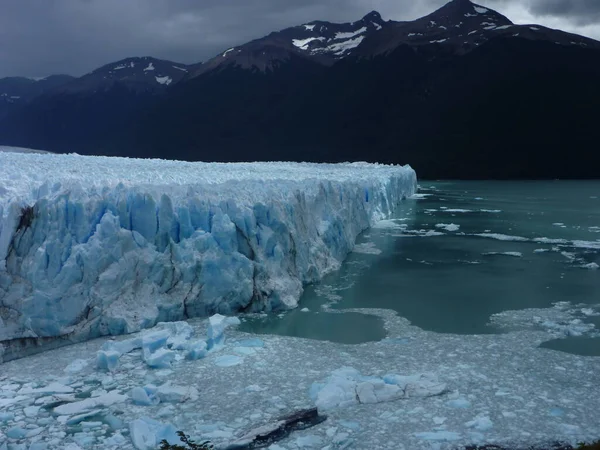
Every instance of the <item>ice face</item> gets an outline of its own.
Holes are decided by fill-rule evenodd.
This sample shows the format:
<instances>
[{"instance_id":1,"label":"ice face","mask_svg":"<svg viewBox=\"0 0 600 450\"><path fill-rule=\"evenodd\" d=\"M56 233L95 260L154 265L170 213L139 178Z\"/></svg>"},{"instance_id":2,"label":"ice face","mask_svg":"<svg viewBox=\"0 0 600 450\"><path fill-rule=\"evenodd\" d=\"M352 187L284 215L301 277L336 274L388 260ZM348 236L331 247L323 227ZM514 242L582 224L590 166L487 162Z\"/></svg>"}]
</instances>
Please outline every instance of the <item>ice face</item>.
<instances>
[{"instance_id":1,"label":"ice face","mask_svg":"<svg viewBox=\"0 0 600 450\"><path fill-rule=\"evenodd\" d=\"M352 249L357 235L380 219L385 219L402 199L416 192L416 175L410 167L348 163L339 165L278 163L216 164L62 155L0 153L0 186L5 193L0 199L0 302L1 308L0 339L68 335L72 340L134 332L161 322L217 313L228 314L241 310L264 311L295 308L305 283L315 281L336 268Z\"/></svg>"}]
</instances>

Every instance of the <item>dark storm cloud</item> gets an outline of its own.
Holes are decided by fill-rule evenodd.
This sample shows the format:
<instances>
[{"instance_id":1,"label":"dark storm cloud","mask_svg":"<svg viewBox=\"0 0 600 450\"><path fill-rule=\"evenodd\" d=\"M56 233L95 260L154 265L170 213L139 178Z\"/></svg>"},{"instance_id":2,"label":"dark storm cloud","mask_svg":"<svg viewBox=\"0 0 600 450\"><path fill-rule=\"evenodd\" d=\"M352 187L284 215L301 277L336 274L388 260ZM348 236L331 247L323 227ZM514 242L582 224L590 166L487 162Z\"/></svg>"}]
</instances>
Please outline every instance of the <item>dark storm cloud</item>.
<instances>
[{"instance_id":1,"label":"dark storm cloud","mask_svg":"<svg viewBox=\"0 0 600 450\"><path fill-rule=\"evenodd\" d=\"M531 0L530 10L533 14L543 16L551 16L571 18L574 22L583 24L598 23L600 20L600 0Z\"/></svg>"},{"instance_id":2,"label":"dark storm cloud","mask_svg":"<svg viewBox=\"0 0 600 450\"><path fill-rule=\"evenodd\" d=\"M424 15L444 4L447 0L0 0L0 77L13 75L42 76L53 73L66 73L80 75L104 64L130 56L153 56L185 63L192 63L204 60L227 48L262 36L272 31L318 19L340 22L356 20L372 10L379 10L385 19L406 20ZM481 0L476 3L496 8L514 20L533 21L538 18L543 25L543 17L550 17L555 27L565 27L577 32L576 24L597 24L600 0ZM598 30L587 27L581 31L593 34Z\"/></svg>"}]
</instances>

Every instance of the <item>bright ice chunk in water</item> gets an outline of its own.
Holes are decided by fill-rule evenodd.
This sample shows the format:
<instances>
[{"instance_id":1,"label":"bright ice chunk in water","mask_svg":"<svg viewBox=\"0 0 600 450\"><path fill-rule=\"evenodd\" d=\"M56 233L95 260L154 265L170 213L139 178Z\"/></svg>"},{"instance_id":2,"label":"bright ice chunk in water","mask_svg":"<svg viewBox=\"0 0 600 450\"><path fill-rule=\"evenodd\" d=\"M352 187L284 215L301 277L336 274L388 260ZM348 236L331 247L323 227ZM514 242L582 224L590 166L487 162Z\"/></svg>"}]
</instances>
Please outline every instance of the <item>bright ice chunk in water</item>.
<instances>
[{"instance_id":1,"label":"bright ice chunk in water","mask_svg":"<svg viewBox=\"0 0 600 450\"><path fill-rule=\"evenodd\" d=\"M189 342L187 346L187 352L185 357L189 360L195 360L203 358L207 355L208 351L207 350L207 346L206 342L202 340L197 341Z\"/></svg>"},{"instance_id":2,"label":"bright ice chunk in water","mask_svg":"<svg viewBox=\"0 0 600 450\"><path fill-rule=\"evenodd\" d=\"M175 360L176 354L174 351L168 350L163 348L159 348L156 352L149 354L144 352L144 360L149 367L157 369L171 368L171 363Z\"/></svg>"},{"instance_id":3,"label":"bright ice chunk in water","mask_svg":"<svg viewBox=\"0 0 600 450\"><path fill-rule=\"evenodd\" d=\"M138 337L139 338L125 339L127 340L117 341L109 340L102 345L101 349L107 351L115 351L121 354L126 354L134 350L142 347L142 339Z\"/></svg>"},{"instance_id":4,"label":"bright ice chunk in water","mask_svg":"<svg viewBox=\"0 0 600 450\"><path fill-rule=\"evenodd\" d=\"M171 385L169 382L157 388L156 394L162 402L183 402L190 399L195 401L198 397L198 391L195 387L191 386L181 386Z\"/></svg>"},{"instance_id":5,"label":"bright ice chunk in water","mask_svg":"<svg viewBox=\"0 0 600 450\"><path fill-rule=\"evenodd\" d=\"M22 428L17 426L9 429L6 432L6 436L12 439L21 439L25 438L28 432L28 430Z\"/></svg>"},{"instance_id":6,"label":"bright ice chunk in water","mask_svg":"<svg viewBox=\"0 0 600 450\"><path fill-rule=\"evenodd\" d=\"M127 400L127 396L120 394L117 392L110 392L100 396L58 406L53 410L55 414L62 415L71 415L80 414L96 408L110 406L117 403L121 403Z\"/></svg>"},{"instance_id":7,"label":"bright ice chunk in water","mask_svg":"<svg viewBox=\"0 0 600 450\"><path fill-rule=\"evenodd\" d=\"M63 371L70 374L74 374L82 371L88 365L88 361L83 359L74 359Z\"/></svg>"},{"instance_id":8,"label":"bright ice chunk in water","mask_svg":"<svg viewBox=\"0 0 600 450\"><path fill-rule=\"evenodd\" d=\"M150 394L145 388L139 387L135 387L131 390L130 395L134 404L144 406L149 406L158 404L160 402L160 398L159 398L154 395Z\"/></svg>"},{"instance_id":9,"label":"bright ice chunk in water","mask_svg":"<svg viewBox=\"0 0 600 450\"><path fill-rule=\"evenodd\" d=\"M144 353L153 353L157 350L166 346L167 342L171 335L171 333L167 330L158 331L149 333L142 336L142 348Z\"/></svg>"},{"instance_id":10,"label":"bright ice chunk in water","mask_svg":"<svg viewBox=\"0 0 600 450\"><path fill-rule=\"evenodd\" d=\"M301 436L296 438L295 443L299 448L313 448L318 447L322 445L322 438L316 435L309 435L305 436Z\"/></svg>"},{"instance_id":11,"label":"bright ice chunk in water","mask_svg":"<svg viewBox=\"0 0 600 450\"><path fill-rule=\"evenodd\" d=\"M186 348L189 340L193 336L194 332L193 328L187 322L181 321L176 322L162 322L157 324L156 328L161 328L167 330L170 335L167 341L167 346L175 350L182 350Z\"/></svg>"},{"instance_id":12,"label":"bright ice chunk in water","mask_svg":"<svg viewBox=\"0 0 600 450\"><path fill-rule=\"evenodd\" d=\"M310 395L315 401L317 407L324 410L352 405L358 403L377 403L395 400L400 398L423 397L438 395L446 390L446 385L438 381L437 377L432 374L425 374L409 376L404 376L392 374L386 375L383 379L375 377L363 376L354 368L345 367L334 371L323 383L313 383L310 390Z\"/></svg>"},{"instance_id":13,"label":"bright ice chunk in water","mask_svg":"<svg viewBox=\"0 0 600 450\"><path fill-rule=\"evenodd\" d=\"M135 448L139 450L155 450L160 444L162 440L166 440L169 444L174 445L181 444L180 438L178 437L176 428L171 424L164 424L147 417L142 417L129 423L129 427L131 440Z\"/></svg>"},{"instance_id":14,"label":"bright ice chunk in water","mask_svg":"<svg viewBox=\"0 0 600 450\"><path fill-rule=\"evenodd\" d=\"M487 431L493 428L493 423L488 416L478 416L472 420L465 423L466 427L472 428L479 431Z\"/></svg>"},{"instance_id":15,"label":"bright ice chunk in water","mask_svg":"<svg viewBox=\"0 0 600 450\"><path fill-rule=\"evenodd\" d=\"M416 437L423 440L434 441L454 441L458 440L462 437L459 433L447 431L435 431L433 432L423 432L415 433Z\"/></svg>"},{"instance_id":16,"label":"bright ice chunk in water","mask_svg":"<svg viewBox=\"0 0 600 450\"><path fill-rule=\"evenodd\" d=\"M224 342L224 332L227 327L231 325L238 325L242 322L236 317L227 317L220 314L215 314L209 318L209 324L207 332L207 347L209 351L214 347L220 345Z\"/></svg>"},{"instance_id":17,"label":"bright ice chunk in water","mask_svg":"<svg viewBox=\"0 0 600 450\"><path fill-rule=\"evenodd\" d=\"M445 224L441 223L442 224L436 224L435 226L439 228L445 229L447 231L458 231L460 227L460 225L454 224L453 223L449 224Z\"/></svg>"},{"instance_id":18,"label":"bright ice chunk in water","mask_svg":"<svg viewBox=\"0 0 600 450\"><path fill-rule=\"evenodd\" d=\"M120 352L112 350L98 350L96 360L96 365L98 369L112 371L118 367L121 354Z\"/></svg>"}]
</instances>

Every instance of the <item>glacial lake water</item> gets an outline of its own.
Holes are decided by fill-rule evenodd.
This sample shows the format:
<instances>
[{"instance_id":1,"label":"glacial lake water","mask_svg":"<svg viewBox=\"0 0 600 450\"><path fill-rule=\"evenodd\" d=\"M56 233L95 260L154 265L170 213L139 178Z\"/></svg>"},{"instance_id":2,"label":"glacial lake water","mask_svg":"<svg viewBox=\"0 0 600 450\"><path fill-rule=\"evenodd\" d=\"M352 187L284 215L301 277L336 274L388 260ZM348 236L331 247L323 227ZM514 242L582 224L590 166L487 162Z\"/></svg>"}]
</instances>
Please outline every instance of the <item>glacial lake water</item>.
<instances>
[{"instance_id":1,"label":"glacial lake water","mask_svg":"<svg viewBox=\"0 0 600 450\"><path fill-rule=\"evenodd\" d=\"M504 311L534 308L551 308L559 301L581 306L600 304L600 270L593 265L600 264L600 181L446 182L421 182L418 197L405 200L392 219L362 234L357 241L357 246L339 270L327 276L320 283L306 287L298 309L278 315L271 315L243 320L242 329L251 332L285 335L352 344L383 339L386 335L380 319L374 316L353 312L334 314L328 311L353 308L384 308L394 310L420 328L438 333L471 334L501 333L505 331L490 324L490 316ZM584 355L600 355L600 337L570 336L545 342L543 347ZM593 323L600 329L599 316L583 317L583 323Z\"/></svg>"}]
</instances>

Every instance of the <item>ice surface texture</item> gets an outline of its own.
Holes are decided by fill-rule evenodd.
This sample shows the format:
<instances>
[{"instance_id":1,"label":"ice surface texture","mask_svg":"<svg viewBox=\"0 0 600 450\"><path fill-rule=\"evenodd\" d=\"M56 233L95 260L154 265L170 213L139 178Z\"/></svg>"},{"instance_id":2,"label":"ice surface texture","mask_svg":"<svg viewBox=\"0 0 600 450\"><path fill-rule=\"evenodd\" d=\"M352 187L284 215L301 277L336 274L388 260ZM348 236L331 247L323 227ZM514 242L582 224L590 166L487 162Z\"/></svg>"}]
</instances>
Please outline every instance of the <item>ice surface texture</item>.
<instances>
[{"instance_id":1,"label":"ice surface texture","mask_svg":"<svg viewBox=\"0 0 600 450\"><path fill-rule=\"evenodd\" d=\"M416 173L409 167L352 163L339 164L255 163L223 164L64 155L48 155L0 152L0 340L27 337L49 337L65 335L82 338L129 333L166 321L217 313L230 314L240 310L266 311L296 307L304 285L337 268L351 249L358 234L380 219L386 218L400 201L416 192Z\"/></svg>"}]
</instances>

